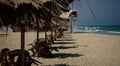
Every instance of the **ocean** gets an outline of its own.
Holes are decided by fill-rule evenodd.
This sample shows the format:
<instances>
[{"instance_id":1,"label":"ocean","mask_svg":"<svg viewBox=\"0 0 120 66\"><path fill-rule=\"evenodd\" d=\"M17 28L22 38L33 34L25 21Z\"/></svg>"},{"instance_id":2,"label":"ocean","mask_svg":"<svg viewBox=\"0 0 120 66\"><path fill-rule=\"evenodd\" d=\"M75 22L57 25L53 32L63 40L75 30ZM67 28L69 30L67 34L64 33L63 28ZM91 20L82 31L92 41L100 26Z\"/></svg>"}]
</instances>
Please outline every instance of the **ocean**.
<instances>
[{"instance_id":1,"label":"ocean","mask_svg":"<svg viewBox=\"0 0 120 66\"><path fill-rule=\"evenodd\" d=\"M74 27L73 31L78 33L81 32L95 33L104 34L117 35L119 35L120 37L120 25L95 25L91 26L87 25L81 26L82 25L78 26L74 26Z\"/></svg>"},{"instance_id":2,"label":"ocean","mask_svg":"<svg viewBox=\"0 0 120 66\"><path fill-rule=\"evenodd\" d=\"M7 32L5 31L9 32L13 32L13 30L9 27L11 26L8 26L8 30L5 26L1 26L3 27L0 27L0 32Z\"/></svg>"}]
</instances>

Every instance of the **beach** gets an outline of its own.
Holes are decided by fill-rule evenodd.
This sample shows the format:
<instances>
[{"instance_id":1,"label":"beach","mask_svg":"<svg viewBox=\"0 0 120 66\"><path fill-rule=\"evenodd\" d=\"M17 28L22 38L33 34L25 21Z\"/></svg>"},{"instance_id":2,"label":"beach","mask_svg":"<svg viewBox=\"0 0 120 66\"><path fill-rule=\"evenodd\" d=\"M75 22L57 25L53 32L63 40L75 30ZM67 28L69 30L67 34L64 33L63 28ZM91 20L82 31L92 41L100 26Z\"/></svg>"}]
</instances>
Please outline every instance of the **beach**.
<instances>
[{"instance_id":1,"label":"beach","mask_svg":"<svg viewBox=\"0 0 120 66\"><path fill-rule=\"evenodd\" d=\"M114 35L101 34L91 33L65 33L63 38L57 39L57 41L54 41L54 44L52 44L52 47L54 47L58 48L59 52L53 51L52 54L53 56L49 58L42 58L32 57L35 59L43 63L44 64L38 66L120 66L120 36ZM19 49L20 49L20 32L13 32L15 33L10 32L9 31L7 36L0 35L0 50L4 48L9 48L10 50ZM25 35L25 48L26 50L30 48L32 46L28 46L26 45L32 43L32 41L36 39L36 32L26 32ZM44 32L40 33L40 38L44 37ZM34 64L31 66L35 66ZM2 34L1 32L0 34Z\"/></svg>"}]
</instances>

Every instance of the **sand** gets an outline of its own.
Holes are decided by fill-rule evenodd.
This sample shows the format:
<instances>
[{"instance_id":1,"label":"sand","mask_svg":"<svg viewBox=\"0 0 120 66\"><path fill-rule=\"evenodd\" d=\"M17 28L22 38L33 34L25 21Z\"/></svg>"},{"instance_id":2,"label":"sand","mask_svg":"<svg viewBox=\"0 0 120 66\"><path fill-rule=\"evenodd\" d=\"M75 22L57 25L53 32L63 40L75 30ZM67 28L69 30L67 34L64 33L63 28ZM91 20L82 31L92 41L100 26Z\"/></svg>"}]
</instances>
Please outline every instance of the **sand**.
<instances>
[{"instance_id":1,"label":"sand","mask_svg":"<svg viewBox=\"0 0 120 66\"><path fill-rule=\"evenodd\" d=\"M75 33L71 34L66 32L64 38L58 39L59 40L54 42L56 43L51 46L56 47L57 47L59 51L59 52L54 51L52 52L53 56L52 58L42 58L32 57L42 62L43 64L38 66L120 66L120 36L110 35L101 34L89 33ZM8 37L0 35L0 51L3 48L10 48L10 50L19 49L20 47L20 33L18 32L14 32L16 33L8 33ZM26 45L32 42L36 37L36 33L34 32L27 32L26 35L25 40L26 38L25 43ZM44 33L40 33L40 37L44 37ZM26 51L31 46L25 46ZM34 64L31 66L35 66Z\"/></svg>"}]
</instances>

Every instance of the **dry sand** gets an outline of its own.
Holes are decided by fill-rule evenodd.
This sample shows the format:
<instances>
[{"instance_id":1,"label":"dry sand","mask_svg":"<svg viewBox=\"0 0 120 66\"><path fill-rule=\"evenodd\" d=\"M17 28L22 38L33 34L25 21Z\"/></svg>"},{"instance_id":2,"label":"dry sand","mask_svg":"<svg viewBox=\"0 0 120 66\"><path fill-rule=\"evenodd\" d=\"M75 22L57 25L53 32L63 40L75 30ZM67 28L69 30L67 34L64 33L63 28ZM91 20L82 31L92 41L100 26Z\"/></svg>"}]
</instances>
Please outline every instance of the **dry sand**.
<instances>
[{"instance_id":1,"label":"dry sand","mask_svg":"<svg viewBox=\"0 0 120 66\"><path fill-rule=\"evenodd\" d=\"M55 41L55 44L51 45L54 47L57 47L59 51L59 52L52 51L53 57L51 58L39 58L33 57L36 59L42 62L44 64L40 66L120 66L120 36L106 35L102 34L86 33L75 33L71 34L65 33L65 37L61 39L58 40L60 41ZM20 48L20 33L18 32L14 32L16 33L8 33L8 35L7 37L0 35L0 51L3 48L10 48L12 50ZM26 35L25 39L26 39L25 43L26 45L32 42L36 37L36 33L34 32L27 32ZM40 37L44 37L44 33L40 33ZM30 46L26 46L25 49L31 48L30 47ZM36 65L31 65L34 66Z\"/></svg>"}]
</instances>

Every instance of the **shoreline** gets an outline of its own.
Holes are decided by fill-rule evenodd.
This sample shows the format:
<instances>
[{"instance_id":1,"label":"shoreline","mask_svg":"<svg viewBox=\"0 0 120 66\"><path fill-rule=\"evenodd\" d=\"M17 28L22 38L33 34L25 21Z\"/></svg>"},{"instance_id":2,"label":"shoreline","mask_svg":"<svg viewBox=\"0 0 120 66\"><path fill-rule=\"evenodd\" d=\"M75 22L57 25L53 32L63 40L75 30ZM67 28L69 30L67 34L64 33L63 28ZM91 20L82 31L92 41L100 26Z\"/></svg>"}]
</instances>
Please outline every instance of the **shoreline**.
<instances>
[{"instance_id":1,"label":"shoreline","mask_svg":"<svg viewBox=\"0 0 120 66\"><path fill-rule=\"evenodd\" d=\"M120 33L114 33L102 32L72 32L75 33L89 33L100 34L111 35L120 36Z\"/></svg>"}]
</instances>

